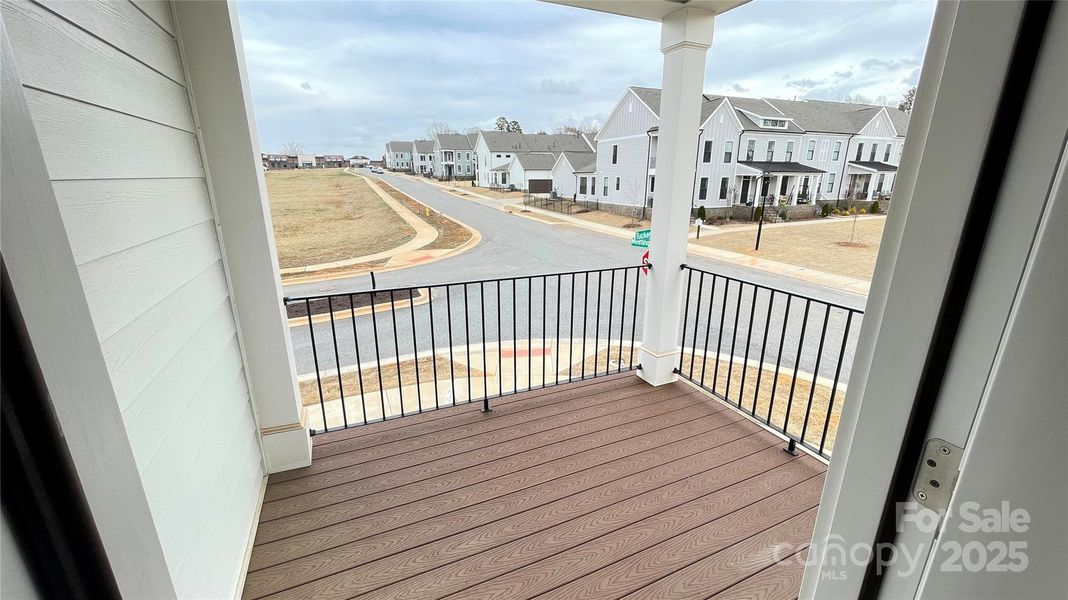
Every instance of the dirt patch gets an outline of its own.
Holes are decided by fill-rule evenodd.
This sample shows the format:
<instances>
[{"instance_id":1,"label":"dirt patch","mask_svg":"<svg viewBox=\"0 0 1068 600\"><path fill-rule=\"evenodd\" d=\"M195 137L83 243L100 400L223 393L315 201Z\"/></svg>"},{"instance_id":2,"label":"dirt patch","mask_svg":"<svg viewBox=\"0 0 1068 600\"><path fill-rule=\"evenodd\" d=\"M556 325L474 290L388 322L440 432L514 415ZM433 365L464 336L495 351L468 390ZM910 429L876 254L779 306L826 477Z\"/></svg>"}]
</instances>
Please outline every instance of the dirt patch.
<instances>
[{"instance_id":1,"label":"dirt patch","mask_svg":"<svg viewBox=\"0 0 1068 600\"><path fill-rule=\"evenodd\" d=\"M772 260L867 281L871 279L885 223L885 218L859 220L854 223L853 218L833 218L810 224L765 228L762 233L760 251L754 251L756 231L750 230L704 235L693 243Z\"/></svg>"},{"instance_id":2,"label":"dirt patch","mask_svg":"<svg viewBox=\"0 0 1068 600\"><path fill-rule=\"evenodd\" d=\"M384 181L376 178L376 182L384 191L438 231L438 238L430 244L420 250L447 249L457 249L471 240L473 234L467 228L437 211L415 200Z\"/></svg>"},{"instance_id":3,"label":"dirt patch","mask_svg":"<svg viewBox=\"0 0 1068 600\"><path fill-rule=\"evenodd\" d=\"M287 268L338 261L388 250L400 246L415 237L415 231L360 178L348 174L339 169L303 169L280 171L268 171L265 176L280 268Z\"/></svg>"},{"instance_id":4,"label":"dirt patch","mask_svg":"<svg viewBox=\"0 0 1068 600\"><path fill-rule=\"evenodd\" d=\"M476 378L484 377L484 373L477 369L468 369L465 365L450 361L445 357L423 357L418 360L419 381L423 384L434 381L434 369L437 368L438 380ZM362 390L365 394L384 389L388 390L398 388L398 376L396 363L382 366L382 383L380 388L377 367L373 366L362 370ZM300 389L303 405L309 406L318 404L320 400L319 385L315 379L300 381ZM356 371L342 373L341 383L347 398L359 397L361 390L361 378ZM341 395L336 372L332 374L324 373L322 377L322 397L326 400L338 399ZM415 361L408 360L400 362L400 381L405 385L416 385L416 372Z\"/></svg>"}]
</instances>

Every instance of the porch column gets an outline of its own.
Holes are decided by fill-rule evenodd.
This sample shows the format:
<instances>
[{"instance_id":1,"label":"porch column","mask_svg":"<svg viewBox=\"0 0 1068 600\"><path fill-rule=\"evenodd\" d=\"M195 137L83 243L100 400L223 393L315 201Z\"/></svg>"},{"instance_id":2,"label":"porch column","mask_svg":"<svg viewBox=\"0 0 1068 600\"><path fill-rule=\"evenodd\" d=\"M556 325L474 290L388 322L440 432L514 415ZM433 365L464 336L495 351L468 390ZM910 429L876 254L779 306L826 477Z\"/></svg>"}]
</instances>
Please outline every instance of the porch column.
<instances>
[{"instance_id":1,"label":"porch column","mask_svg":"<svg viewBox=\"0 0 1068 600\"><path fill-rule=\"evenodd\" d=\"M259 149L235 5L231 2L176 2L175 12L180 33L178 40L196 108L206 170L210 173L210 190L217 215L217 227L231 291L250 391L252 409L258 423L265 468L268 474L304 466L311 463L311 443L296 382L291 340L282 297L279 271L263 173L258 163Z\"/></svg>"},{"instance_id":2,"label":"porch column","mask_svg":"<svg viewBox=\"0 0 1068 600\"><path fill-rule=\"evenodd\" d=\"M674 369L680 361L679 330L682 281L680 266L686 259L694 164L697 157L696 136L699 128L705 64L714 29L714 13L687 6L665 17L662 22L661 50L664 55L661 106L657 154L657 172L661 177L654 192L661 197L653 206L650 257L653 267L649 276L643 326L643 341L639 356L641 367L640 376L652 385L662 385L676 380Z\"/></svg>"}]
</instances>

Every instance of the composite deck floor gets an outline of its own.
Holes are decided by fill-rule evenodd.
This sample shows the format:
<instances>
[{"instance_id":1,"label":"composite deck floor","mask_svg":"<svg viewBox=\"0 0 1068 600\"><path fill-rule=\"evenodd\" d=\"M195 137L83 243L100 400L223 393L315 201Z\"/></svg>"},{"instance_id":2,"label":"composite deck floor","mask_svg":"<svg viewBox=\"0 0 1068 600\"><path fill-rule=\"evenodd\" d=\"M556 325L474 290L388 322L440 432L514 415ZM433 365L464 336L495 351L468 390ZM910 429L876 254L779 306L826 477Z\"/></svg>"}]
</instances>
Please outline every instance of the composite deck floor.
<instances>
[{"instance_id":1,"label":"composite deck floor","mask_svg":"<svg viewBox=\"0 0 1068 600\"><path fill-rule=\"evenodd\" d=\"M492 413L480 413L478 404L455 407L315 437L312 466L270 476L244 590L245 598L702 598L796 598L825 474L825 465L806 455L791 456L780 439L684 382L654 388L628 373L495 399Z\"/></svg>"}]
</instances>

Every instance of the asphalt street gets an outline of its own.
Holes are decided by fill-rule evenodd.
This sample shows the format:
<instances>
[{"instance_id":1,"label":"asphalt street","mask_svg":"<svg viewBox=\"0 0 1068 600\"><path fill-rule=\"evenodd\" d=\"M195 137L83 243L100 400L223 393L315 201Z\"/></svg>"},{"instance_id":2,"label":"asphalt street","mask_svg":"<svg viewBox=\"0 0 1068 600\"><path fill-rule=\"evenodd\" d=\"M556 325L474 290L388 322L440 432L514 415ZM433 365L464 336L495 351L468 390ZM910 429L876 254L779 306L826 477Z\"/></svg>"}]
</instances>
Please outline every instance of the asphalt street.
<instances>
[{"instance_id":1,"label":"asphalt street","mask_svg":"<svg viewBox=\"0 0 1068 600\"><path fill-rule=\"evenodd\" d=\"M571 225L551 225L499 210L498 203L458 197L428 183L387 174L380 177L418 200L482 233L482 243L462 254L421 266L376 275L376 289L437 286L430 288L432 301L408 308L362 316L351 319L315 324L315 354L307 326L291 327L298 374L314 372L316 359L321 371L366 362L433 348L446 356L448 346L464 346L466 333L474 344L519 338L555 339L558 327L562 338L598 337L619 340L641 339L645 277L632 270L557 277L552 274L638 265L644 250L630 246L629 241ZM846 309L863 310L865 297L774 274L691 255L687 263L712 273L769 288L765 289L695 274L690 287L684 346L727 352L733 339L739 359L746 350L751 359L780 360L786 366L812 371L829 378L835 375L841 355L840 380L847 381L861 319L860 314L849 319ZM284 293L290 297L362 292L372 289L368 275L320 283L287 286ZM396 301L407 300L407 290L396 292ZM788 293L799 295L791 299L787 316ZM441 285L477 281L474 285ZM634 307L635 283L639 286ZM334 356L335 333L338 357ZM848 319L849 335L844 335Z\"/></svg>"}]
</instances>

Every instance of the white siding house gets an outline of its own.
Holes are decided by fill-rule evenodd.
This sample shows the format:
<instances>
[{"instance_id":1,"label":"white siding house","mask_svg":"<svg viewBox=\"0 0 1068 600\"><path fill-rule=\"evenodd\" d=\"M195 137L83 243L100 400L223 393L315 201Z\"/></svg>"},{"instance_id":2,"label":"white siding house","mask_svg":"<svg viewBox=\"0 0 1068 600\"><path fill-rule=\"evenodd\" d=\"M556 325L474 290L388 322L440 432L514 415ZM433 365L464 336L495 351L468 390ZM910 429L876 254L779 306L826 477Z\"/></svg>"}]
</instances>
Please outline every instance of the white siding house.
<instances>
[{"instance_id":1,"label":"white siding house","mask_svg":"<svg viewBox=\"0 0 1068 600\"><path fill-rule=\"evenodd\" d=\"M475 153L472 143L472 136L465 134L438 134L434 141L434 176L440 179L448 180L459 179L474 179Z\"/></svg>"},{"instance_id":2,"label":"white siding house","mask_svg":"<svg viewBox=\"0 0 1068 600\"><path fill-rule=\"evenodd\" d=\"M93 449L74 457L92 512L124 597L231 597L238 594L267 471L293 467L271 454L277 439L292 430L310 451L299 413L288 335L282 315L277 268L234 5L227 3L112 2L3 2L4 52L4 144L17 140L22 168L4 172L3 252L16 289L27 294L43 285L64 285L64 310L45 317L70 335L63 345L79 355L65 364L78 391L49 387L57 409L70 444L88 439L73 429L87 426ZM17 222L32 215L36 240L52 240L34 251L40 284L19 275L20 251L31 246ZM51 294L38 294L35 302L20 301L36 345L45 338L33 315ZM233 247L225 253L218 232L225 226ZM205 177L207 163L214 164L211 181ZM77 275L65 279L65 264ZM13 194L11 185L33 195Z\"/></svg>"},{"instance_id":3,"label":"white siding house","mask_svg":"<svg viewBox=\"0 0 1068 600\"><path fill-rule=\"evenodd\" d=\"M528 134L513 132L491 131L480 131L475 146L475 154L478 160L476 167L476 185L484 186L507 185L515 184L519 189L520 185L504 176L507 181L502 181L502 173L509 173L512 160L520 153L552 155L554 161L556 153L568 151L588 152L593 150L588 140L582 134ZM549 171L552 167L552 162L538 170Z\"/></svg>"},{"instance_id":4,"label":"white siding house","mask_svg":"<svg viewBox=\"0 0 1068 600\"><path fill-rule=\"evenodd\" d=\"M695 138L698 154L693 190L693 204L716 207L755 202L764 194L779 202L792 203L851 197L867 199L891 191L908 119L902 112L887 107L816 101L789 101L704 95L702 104L701 127ZM634 206L650 203L655 192L655 175L660 93L658 89L630 87L616 105L597 136L597 179L591 196L601 202Z\"/></svg>"},{"instance_id":5,"label":"white siding house","mask_svg":"<svg viewBox=\"0 0 1068 600\"><path fill-rule=\"evenodd\" d=\"M425 175L430 176L434 174L435 166L435 155L434 151L435 147L433 140L417 140L412 143L412 167L413 172L419 175Z\"/></svg>"},{"instance_id":6,"label":"white siding house","mask_svg":"<svg viewBox=\"0 0 1068 600\"><path fill-rule=\"evenodd\" d=\"M554 163L551 173L553 190L560 197L576 199L585 199L589 195L588 186L593 184L587 179L593 179L596 166L596 154L591 152L561 152ZM582 182L580 195L580 181Z\"/></svg>"},{"instance_id":7,"label":"white siding house","mask_svg":"<svg viewBox=\"0 0 1068 600\"><path fill-rule=\"evenodd\" d=\"M413 142L407 141L391 141L386 143L384 159L386 168L395 171L412 171L413 167Z\"/></svg>"}]
</instances>

